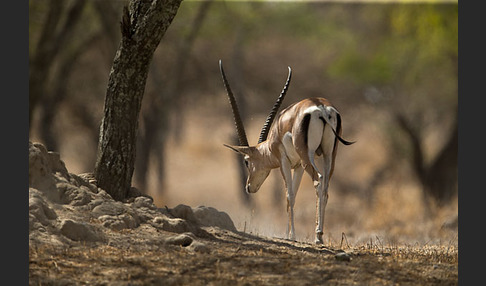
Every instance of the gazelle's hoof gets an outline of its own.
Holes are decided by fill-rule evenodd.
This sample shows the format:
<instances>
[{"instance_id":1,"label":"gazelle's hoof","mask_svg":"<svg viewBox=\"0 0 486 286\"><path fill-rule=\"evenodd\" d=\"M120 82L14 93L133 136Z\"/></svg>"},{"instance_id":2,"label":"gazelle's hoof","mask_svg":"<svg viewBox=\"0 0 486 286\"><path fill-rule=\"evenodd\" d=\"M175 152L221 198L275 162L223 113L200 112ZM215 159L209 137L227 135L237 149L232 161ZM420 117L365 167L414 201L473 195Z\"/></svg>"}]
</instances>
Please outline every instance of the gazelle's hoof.
<instances>
[{"instance_id":1,"label":"gazelle's hoof","mask_svg":"<svg viewBox=\"0 0 486 286\"><path fill-rule=\"evenodd\" d=\"M323 244L323 240L322 237L323 233L322 232L318 232L317 234L316 232L316 237L314 243L317 244Z\"/></svg>"}]
</instances>

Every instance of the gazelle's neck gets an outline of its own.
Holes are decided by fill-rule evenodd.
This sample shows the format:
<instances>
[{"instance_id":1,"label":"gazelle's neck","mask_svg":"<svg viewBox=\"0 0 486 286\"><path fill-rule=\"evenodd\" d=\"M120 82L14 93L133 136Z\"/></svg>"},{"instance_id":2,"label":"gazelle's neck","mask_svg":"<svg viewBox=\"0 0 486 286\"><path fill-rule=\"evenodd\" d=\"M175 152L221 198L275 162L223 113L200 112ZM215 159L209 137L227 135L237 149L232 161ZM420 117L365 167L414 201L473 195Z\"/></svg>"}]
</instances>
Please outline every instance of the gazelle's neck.
<instances>
[{"instance_id":1,"label":"gazelle's neck","mask_svg":"<svg viewBox=\"0 0 486 286\"><path fill-rule=\"evenodd\" d=\"M269 169L272 169L280 167L280 161L275 152L274 152L270 149L270 145L271 145L269 140L266 140L256 145L256 150L261 159L262 166L264 166Z\"/></svg>"}]
</instances>

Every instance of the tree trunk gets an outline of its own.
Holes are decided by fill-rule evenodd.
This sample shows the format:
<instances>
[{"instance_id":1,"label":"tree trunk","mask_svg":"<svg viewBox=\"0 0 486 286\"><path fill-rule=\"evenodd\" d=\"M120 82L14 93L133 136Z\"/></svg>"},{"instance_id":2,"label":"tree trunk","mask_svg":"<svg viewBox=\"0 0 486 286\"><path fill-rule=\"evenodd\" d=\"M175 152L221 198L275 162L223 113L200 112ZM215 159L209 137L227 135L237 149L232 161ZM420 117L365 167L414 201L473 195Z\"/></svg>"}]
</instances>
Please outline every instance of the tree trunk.
<instances>
[{"instance_id":1,"label":"tree trunk","mask_svg":"<svg viewBox=\"0 0 486 286\"><path fill-rule=\"evenodd\" d=\"M446 144L431 164L427 171L427 176L424 183L427 196L432 198L438 205L440 207L450 202L453 197L457 194L458 184L458 176L457 172L458 160L458 127L456 122L450 134ZM431 200L428 197L427 200Z\"/></svg>"},{"instance_id":2,"label":"tree trunk","mask_svg":"<svg viewBox=\"0 0 486 286\"><path fill-rule=\"evenodd\" d=\"M398 125L407 135L411 143L414 155L411 161L414 172L421 184L423 189L423 199L425 204L427 216L434 213L435 206L442 206L450 202L453 197L457 192L457 188L458 178L457 174L458 154L458 130L457 119L445 144L438 154L434 159L431 164L425 164L424 153L421 143L422 139L419 132L413 128L409 121L401 114L397 114L395 118Z\"/></svg>"},{"instance_id":3,"label":"tree trunk","mask_svg":"<svg viewBox=\"0 0 486 286\"><path fill-rule=\"evenodd\" d=\"M134 167L136 148L136 139L139 114L150 62L154 52L163 36L174 18L182 0L150 1L139 1L131 0L128 6L124 7L121 24L122 38L119 48L115 56L113 66L110 73L104 108L104 117L101 124L97 158L95 169L95 176L99 187L104 188L116 201L125 199L131 184Z\"/></svg>"}]
</instances>

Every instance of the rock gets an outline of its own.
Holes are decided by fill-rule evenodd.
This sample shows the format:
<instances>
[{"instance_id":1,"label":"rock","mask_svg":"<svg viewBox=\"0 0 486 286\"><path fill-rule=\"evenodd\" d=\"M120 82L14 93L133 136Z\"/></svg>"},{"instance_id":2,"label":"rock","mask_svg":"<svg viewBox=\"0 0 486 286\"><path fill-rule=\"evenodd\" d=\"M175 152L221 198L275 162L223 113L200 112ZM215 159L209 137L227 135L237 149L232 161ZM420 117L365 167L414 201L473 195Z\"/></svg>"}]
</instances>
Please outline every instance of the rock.
<instances>
[{"instance_id":1,"label":"rock","mask_svg":"<svg viewBox=\"0 0 486 286\"><path fill-rule=\"evenodd\" d=\"M193 241L193 239L192 234L183 233L183 234L178 235L169 237L165 239L164 243L170 245L179 245L185 247L190 245Z\"/></svg>"},{"instance_id":2,"label":"rock","mask_svg":"<svg viewBox=\"0 0 486 286\"><path fill-rule=\"evenodd\" d=\"M29 141L29 187L37 189L45 194L48 199L57 203L61 202L61 198L57 188L56 183L67 183L76 186L77 181L68 173L64 163L60 158L59 153L50 151L48 152L44 145L37 143L33 143Z\"/></svg>"},{"instance_id":3,"label":"rock","mask_svg":"<svg viewBox=\"0 0 486 286\"><path fill-rule=\"evenodd\" d=\"M81 173L83 174L78 174L77 177L78 177L92 185L96 186L97 182L96 177L95 179L94 173Z\"/></svg>"},{"instance_id":4,"label":"rock","mask_svg":"<svg viewBox=\"0 0 486 286\"><path fill-rule=\"evenodd\" d=\"M193 213L196 218L201 226L215 226L224 229L236 232L237 230L233 222L228 214L211 207L199 206L197 208L193 209Z\"/></svg>"},{"instance_id":5,"label":"rock","mask_svg":"<svg viewBox=\"0 0 486 286\"><path fill-rule=\"evenodd\" d=\"M165 217L158 216L153 219L153 223L157 225L161 225L164 221L168 219L169 218Z\"/></svg>"},{"instance_id":6,"label":"rock","mask_svg":"<svg viewBox=\"0 0 486 286\"><path fill-rule=\"evenodd\" d=\"M104 204L102 203L106 201L100 198L95 198L97 199L93 199L88 205L89 209L92 210L97 206L102 205L100 204Z\"/></svg>"},{"instance_id":7,"label":"rock","mask_svg":"<svg viewBox=\"0 0 486 286\"><path fill-rule=\"evenodd\" d=\"M178 218L171 219L171 218L160 216L153 218L153 225L156 227L166 231L171 232L178 233L191 232L193 229L185 220Z\"/></svg>"},{"instance_id":8,"label":"rock","mask_svg":"<svg viewBox=\"0 0 486 286\"><path fill-rule=\"evenodd\" d=\"M181 204L170 210L170 214L177 218L180 218L196 224L199 223L199 222L194 215L192 208L189 206Z\"/></svg>"},{"instance_id":9,"label":"rock","mask_svg":"<svg viewBox=\"0 0 486 286\"><path fill-rule=\"evenodd\" d=\"M110 201L105 201L102 199L96 199L90 204L93 208L91 213L103 223L103 226L113 229L117 230L126 229L126 228L131 229L138 227L140 225L140 221L139 217L137 213L134 209L127 205L121 202L112 200Z\"/></svg>"},{"instance_id":10,"label":"rock","mask_svg":"<svg viewBox=\"0 0 486 286\"><path fill-rule=\"evenodd\" d=\"M210 253L210 248L205 244L197 241L193 241L187 248L187 249L195 252L204 253Z\"/></svg>"},{"instance_id":11,"label":"rock","mask_svg":"<svg viewBox=\"0 0 486 286\"><path fill-rule=\"evenodd\" d=\"M97 198L103 199L105 201L114 201L114 200L111 196L111 195L106 192L106 191L102 189L98 189Z\"/></svg>"},{"instance_id":12,"label":"rock","mask_svg":"<svg viewBox=\"0 0 486 286\"><path fill-rule=\"evenodd\" d=\"M122 214L128 211L129 207L125 206L123 203L116 201L104 201L100 204L95 206L92 210L92 214L96 216L95 217L99 218L97 217L104 215L117 216Z\"/></svg>"},{"instance_id":13,"label":"rock","mask_svg":"<svg viewBox=\"0 0 486 286\"><path fill-rule=\"evenodd\" d=\"M46 228L44 226L39 220L36 216L31 213L29 213L29 235L30 233L30 232L36 230L34 231L46 232Z\"/></svg>"},{"instance_id":14,"label":"rock","mask_svg":"<svg viewBox=\"0 0 486 286\"><path fill-rule=\"evenodd\" d=\"M61 234L72 240L77 241L98 241L102 240L101 236L96 233L91 225L80 222L78 222L68 219L64 219L61 223L59 227Z\"/></svg>"},{"instance_id":15,"label":"rock","mask_svg":"<svg viewBox=\"0 0 486 286\"><path fill-rule=\"evenodd\" d=\"M133 204L132 202L132 206L136 208L140 208L145 207L153 210L157 208L153 203L153 199L148 197L142 196L140 196L135 198Z\"/></svg>"},{"instance_id":16,"label":"rock","mask_svg":"<svg viewBox=\"0 0 486 286\"><path fill-rule=\"evenodd\" d=\"M32 215L33 218L29 217L29 228L34 225L35 220L39 221L43 225L45 226L49 224L49 220L53 220L57 218L57 215L55 211L51 209L41 196L36 189L29 188L29 215ZM32 220L32 226L31 223L31 218Z\"/></svg>"},{"instance_id":17,"label":"rock","mask_svg":"<svg viewBox=\"0 0 486 286\"><path fill-rule=\"evenodd\" d=\"M102 223L103 226L106 227L116 230L129 229L133 229L139 226L137 219L127 213L116 216L108 215L103 215L98 217L98 218Z\"/></svg>"},{"instance_id":18,"label":"rock","mask_svg":"<svg viewBox=\"0 0 486 286\"><path fill-rule=\"evenodd\" d=\"M55 173L59 173L62 177L69 178L70 178L70 176L68 172L64 162L60 159L60 155L58 152L49 151L47 154L48 161L52 172Z\"/></svg>"},{"instance_id":19,"label":"rock","mask_svg":"<svg viewBox=\"0 0 486 286\"><path fill-rule=\"evenodd\" d=\"M56 183L56 187L59 193L61 203L65 204L69 204L75 206L79 206L88 204L92 199L91 192L86 186L77 187L68 183Z\"/></svg>"},{"instance_id":20,"label":"rock","mask_svg":"<svg viewBox=\"0 0 486 286\"><path fill-rule=\"evenodd\" d=\"M335 259L339 261L349 261L347 262L351 261L351 257L348 253L344 252L340 252L336 254L335 255Z\"/></svg>"},{"instance_id":21,"label":"rock","mask_svg":"<svg viewBox=\"0 0 486 286\"><path fill-rule=\"evenodd\" d=\"M98 189L91 178L88 174L93 174L91 173L86 173L78 175L69 173L72 182L77 186L81 187L83 186L89 189L89 191L95 194L98 193Z\"/></svg>"},{"instance_id":22,"label":"rock","mask_svg":"<svg viewBox=\"0 0 486 286\"><path fill-rule=\"evenodd\" d=\"M133 207L133 205L132 203L132 208L136 214L140 223L144 223L148 221L152 222L154 218L161 215L157 208L153 209L145 207Z\"/></svg>"},{"instance_id":23,"label":"rock","mask_svg":"<svg viewBox=\"0 0 486 286\"><path fill-rule=\"evenodd\" d=\"M52 174L52 170L51 166L49 162L49 157L48 153L46 149L42 144L29 142L29 187L37 189L49 195L51 199L55 201L59 199L57 193L55 190L55 180Z\"/></svg>"}]
</instances>

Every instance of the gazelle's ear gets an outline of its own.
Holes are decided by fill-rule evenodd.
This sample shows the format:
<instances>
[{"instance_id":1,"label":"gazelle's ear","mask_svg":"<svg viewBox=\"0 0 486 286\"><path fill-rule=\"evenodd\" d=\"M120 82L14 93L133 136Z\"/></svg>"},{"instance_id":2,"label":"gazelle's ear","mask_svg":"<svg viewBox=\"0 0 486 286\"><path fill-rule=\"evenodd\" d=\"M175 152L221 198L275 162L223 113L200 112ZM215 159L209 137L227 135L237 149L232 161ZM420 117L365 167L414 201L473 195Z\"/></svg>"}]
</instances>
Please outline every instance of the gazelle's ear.
<instances>
[{"instance_id":1,"label":"gazelle's ear","mask_svg":"<svg viewBox=\"0 0 486 286\"><path fill-rule=\"evenodd\" d=\"M247 146L233 146L225 144L223 144L224 146L229 148L234 151L244 155L249 155L251 151L251 147Z\"/></svg>"}]
</instances>

